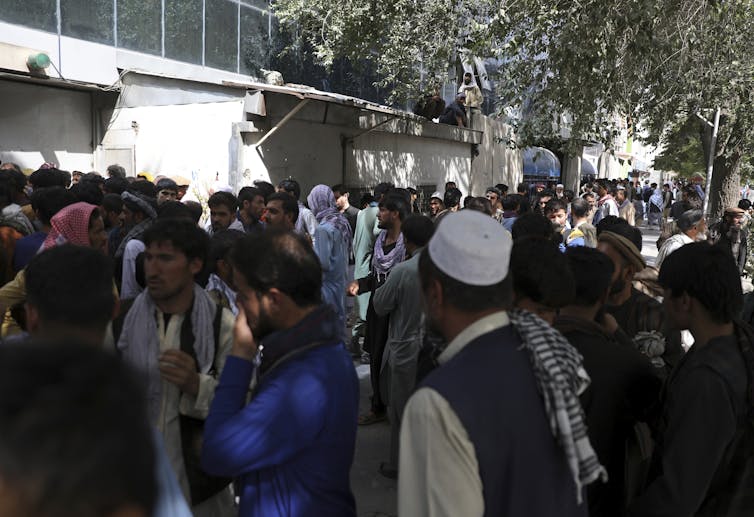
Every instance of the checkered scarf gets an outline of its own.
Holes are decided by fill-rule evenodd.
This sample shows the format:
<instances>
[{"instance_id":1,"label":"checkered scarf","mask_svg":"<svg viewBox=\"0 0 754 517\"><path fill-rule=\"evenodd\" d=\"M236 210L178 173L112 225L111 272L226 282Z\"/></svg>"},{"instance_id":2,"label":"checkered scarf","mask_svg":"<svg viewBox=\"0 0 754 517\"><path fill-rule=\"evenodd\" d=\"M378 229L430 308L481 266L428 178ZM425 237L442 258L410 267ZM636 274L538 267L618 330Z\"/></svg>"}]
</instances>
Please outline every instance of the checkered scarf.
<instances>
[{"instance_id":1,"label":"checkered scarf","mask_svg":"<svg viewBox=\"0 0 754 517\"><path fill-rule=\"evenodd\" d=\"M523 343L522 347L528 352L539 390L544 402L552 433L564 452L576 486L578 503L582 502L582 488L598 479L607 482L607 473L594 452L588 437L584 414L578 397L589 385L590 380L582 364L582 357L570 344L563 335L538 317L526 311L511 310L509 316Z\"/></svg>"}]
</instances>

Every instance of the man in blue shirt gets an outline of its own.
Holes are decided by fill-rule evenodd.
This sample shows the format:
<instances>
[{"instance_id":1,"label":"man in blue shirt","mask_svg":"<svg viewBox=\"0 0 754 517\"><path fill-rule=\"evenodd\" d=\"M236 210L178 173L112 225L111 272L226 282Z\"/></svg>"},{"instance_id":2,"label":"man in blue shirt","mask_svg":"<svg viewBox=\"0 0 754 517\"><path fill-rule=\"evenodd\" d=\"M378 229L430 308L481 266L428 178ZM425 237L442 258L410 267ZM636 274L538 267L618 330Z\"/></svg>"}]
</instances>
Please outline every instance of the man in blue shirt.
<instances>
[{"instance_id":1,"label":"man in blue shirt","mask_svg":"<svg viewBox=\"0 0 754 517\"><path fill-rule=\"evenodd\" d=\"M355 502L350 488L349 475L354 453L359 392L358 382L352 362L342 342L342 330L332 309L321 301L322 270L318 258L305 238L294 233L270 229L266 232L249 235L237 243L232 255L239 313L234 332L234 343L227 360L205 425L202 464L209 474L237 477L241 516L306 516L310 515L355 516ZM250 382L256 373L256 381L250 403L246 403Z\"/></svg>"}]
</instances>

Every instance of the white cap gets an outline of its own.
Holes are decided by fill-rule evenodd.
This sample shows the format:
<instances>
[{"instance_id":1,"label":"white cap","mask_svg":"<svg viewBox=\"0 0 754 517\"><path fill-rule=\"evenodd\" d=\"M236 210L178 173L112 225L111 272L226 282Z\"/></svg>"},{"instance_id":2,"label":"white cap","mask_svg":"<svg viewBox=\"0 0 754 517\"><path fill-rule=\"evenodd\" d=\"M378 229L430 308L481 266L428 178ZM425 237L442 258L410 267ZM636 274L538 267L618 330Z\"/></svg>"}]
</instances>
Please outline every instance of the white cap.
<instances>
[{"instance_id":1,"label":"white cap","mask_svg":"<svg viewBox=\"0 0 754 517\"><path fill-rule=\"evenodd\" d=\"M556 188L564 188L564 185L562 184L558 184L557 183Z\"/></svg>"},{"instance_id":2,"label":"white cap","mask_svg":"<svg viewBox=\"0 0 754 517\"><path fill-rule=\"evenodd\" d=\"M435 198L436 198L442 201L444 198L443 194L438 191L436 192L434 192L430 197L430 199Z\"/></svg>"},{"instance_id":3,"label":"white cap","mask_svg":"<svg viewBox=\"0 0 754 517\"><path fill-rule=\"evenodd\" d=\"M462 210L455 213L450 213L442 219L428 245L429 256L438 269L455 280L471 286L490 286L501 282L508 274L512 242L511 234L493 218L475 210Z\"/></svg>"}]
</instances>

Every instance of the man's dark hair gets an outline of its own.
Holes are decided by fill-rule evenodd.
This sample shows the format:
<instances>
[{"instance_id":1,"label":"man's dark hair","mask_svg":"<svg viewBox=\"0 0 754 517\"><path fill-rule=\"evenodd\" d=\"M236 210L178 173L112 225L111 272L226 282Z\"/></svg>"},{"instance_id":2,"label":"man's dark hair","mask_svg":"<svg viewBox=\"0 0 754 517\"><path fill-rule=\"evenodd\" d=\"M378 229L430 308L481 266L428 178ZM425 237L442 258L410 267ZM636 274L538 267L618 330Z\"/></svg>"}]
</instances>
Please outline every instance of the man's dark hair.
<instances>
[{"instance_id":1,"label":"man's dark hair","mask_svg":"<svg viewBox=\"0 0 754 517\"><path fill-rule=\"evenodd\" d=\"M207 203L210 208L221 206L227 207L231 213L235 213L238 207L238 201L236 197L232 194L224 191L219 191L211 195L208 200Z\"/></svg>"},{"instance_id":2,"label":"man's dark hair","mask_svg":"<svg viewBox=\"0 0 754 517\"><path fill-rule=\"evenodd\" d=\"M255 197L261 196L266 203L266 201L264 192L260 189L255 187L251 187L247 186L242 188L239 192L238 197L238 205L242 206L244 201L252 202Z\"/></svg>"},{"instance_id":3,"label":"man's dark hair","mask_svg":"<svg viewBox=\"0 0 754 517\"><path fill-rule=\"evenodd\" d=\"M390 191L395 188L393 183L384 182L376 185L374 189L374 198L379 202L382 196L386 195Z\"/></svg>"},{"instance_id":4,"label":"man's dark hair","mask_svg":"<svg viewBox=\"0 0 754 517\"><path fill-rule=\"evenodd\" d=\"M501 192L501 197L505 195L507 195L509 189L508 185L500 183L501 184L496 184L495 187L496 188Z\"/></svg>"},{"instance_id":5,"label":"man's dark hair","mask_svg":"<svg viewBox=\"0 0 754 517\"><path fill-rule=\"evenodd\" d=\"M203 209L200 203L196 201L191 200L183 202L189 210L191 214L192 221L196 224L198 224L203 214Z\"/></svg>"},{"instance_id":6,"label":"man's dark hair","mask_svg":"<svg viewBox=\"0 0 754 517\"><path fill-rule=\"evenodd\" d=\"M591 307L601 299L608 291L614 270L614 265L611 259L605 254L595 249L582 246L568 248L565 254L567 262L575 282L575 295L573 301L569 304L584 307Z\"/></svg>"},{"instance_id":7,"label":"man's dark hair","mask_svg":"<svg viewBox=\"0 0 754 517\"><path fill-rule=\"evenodd\" d=\"M466 209L478 211L486 215L492 216L495 213L491 203L486 197L475 197L467 196L464 201L469 200L465 207Z\"/></svg>"},{"instance_id":8,"label":"man's dark hair","mask_svg":"<svg viewBox=\"0 0 754 517\"><path fill-rule=\"evenodd\" d=\"M459 205L462 197L462 192L457 188L453 187L445 191L443 201L444 206L448 209L455 207Z\"/></svg>"},{"instance_id":9,"label":"man's dark hair","mask_svg":"<svg viewBox=\"0 0 754 517\"><path fill-rule=\"evenodd\" d=\"M243 238L246 234L242 231L229 229L224 229L213 234L210 240L209 257L209 268L210 272L216 272L216 262L221 259L229 260L231 251L236 242Z\"/></svg>"},{"instance_id":10,"label":"man's dark hair","mask_svg":"<svg viewBox=\"0 0 754 517\"><path fill-rule=\"evenodd\" d=\"M129 185L128 181L124 178L118 177L112 177L105 180L104 187L106 193L111 193L119 195L128 189Z\"/></svg>"},{"instance_id":11,"label":"man's dark hair","mask_svg":"<svg viewBox=\"0 0 754 517\"><path fill-rule=\"evenodd\" d=\"M670 290L674 298L685 293L694 298L704 307L714 322L721 324L730 322L740 315L743 305L743 297L739 272L730 250L718 245L712 246L704 242L687 244L675 251L662 262L658 280L663 287Z\"/></svg>"},{"instance_id":12,"label":"man's dark hair","mask_svg":"<svg viewBox=\"0 0 754 517\"><path fill-rule=\"evenodd\" d=\"M344 184L336 184L331 187L331 190L335 193L340 193L338 194L343 195L351 192L349 190Z\"/></svg>"},{"instance_id":13,"label":"man's dark hair","mask_svg":"<svg viewBox=\"0 0 754 517\"><path fill-rule=\"evenodd\" d=\"M107 172L110 177L115 177L126 178L126 173L125 168L116 164L114 164L107 167Z\"/></svg>"},{"instance_id":14,"label":"man's dark hair","mask_svg":"<svg viewBox=\"0 0 754 517\"><path fill-rule=\"evenodd\" d=\"M751 208L752 204L748 199L740 199L738 203L737 207L744 210L748 210Z\"/></svg>"},{"instance_id":15,"label":"man's dark hair","mask_svg":"<svg viewBox=\"0 0 754 517\"><path fill-rule=\"evenodd\" d=\"M91 173L82 174L79 183L83 182L87 182L95 184L99 189L101 185L104 186L105 180L102 176L94 172L89 172Z\"/></svg>"},{"instance_id":16,"label":"man's dark hair","mask_svg":"<svg viewBox=\"0 0 754 517\"><path fill-rule=\"evenodd\" d=\"M411 214L402 222L401 231L405 240L419 247L424 247L428 243L434 232L435 226L434 222L428 217L417 214Z\"/></svg>"},{"instance_id":17,"label":"man's dark hair","mask_svg":"<svg viewBox=\"0 0 754 517\"><path fill-rule=\"evenodd\" d=\"M489 187L485 190L485 194L490 193L490 192L495 193L498 197L498 199L502 199L503 195L501 191L496 187Z\"/></svg>"},{"instance_id":18,"label":"man's dark hair","mask_svg":"<svg viewBox=\"0 0 754 517\"><path fill-rule=\"evenodd\" d=\"M194 215L188 206L178 201L171 201L164 201L160 206L157 207L157 217L160 219L186 219L190 221L194 221Z\"/></svg>"},{"instance_id":19,"label":"man's dark hair","mask_svg":"<svg viewBox=\"0 0 754 517\"><path fill-rule=\"evenodd\" d=\"M359 200L359 204L358 208L362 208L370 204L375 201L375 197L372 194L368 193L364 193Z\"/></svg>"},{"instance_id":20,"label":"man's dark hair","mask_svg":"<svg viewBox=\"0 0 754 517\"><path fill-rule=\"evenodd\" d=\"M70 191L74 193L79 201L88 203L97 206L101 205L104 195L102 191L96 183L91 181L79 181L70 188Z\"/></svg>"},{"instance_id":21,"label":"man's dark hair","mask_svg":"<svg viewBox=\"0 0 754 517\"><path fill-rule=\"evenodd\" d=\"M260 180L254 180L253 185L257 188L262 191L265 202L271 194L275 193L275 187L270 183L266 181Z\"/></svg>"},{"instance_id":22,"label":"man's dark hair","mask_svg":"<svg viewBox=\"0 0 754 517\"><path fill-rule=\"evenodd\" d=\"M231 253L231 260L236 271L241 274L252 289L263 293L275 288L288 296L301 308L321 304L322 269L319 261L311 246L304 237L294 232L285 232L274 229L268 229L265 231L247 235L236 243Z\"/></svg>"},{"instance_id":23,"label":"man's dark hair","mask_svg":"<svg viewBox=\"0 0 754 517\"><path fill-rule=\"evenodd\" d=\"M114 268L111 260L101 252L90 248L65 244L51 248L33 257L25 269L26 293L28 303L36 308L43 323L59 325L103 331L112 318L115 304L112 281Z\"/></svg>"},{"instance_id":24,"label":"man's dark hair","mask_svg":"<svg viewBox=\"0 0 754 517\"><path fill-rule=\"evenodd\" d=\"M120 213L123 207L123 201L119 194L112 193L108 193L104 195L102 203L102 209L107 212L111 212Z\"/></svg>"},{"instance_id":25,"label":"man's dark hair","mask_svg":"<svg viewBox=\"0 0 754 517\"><path fill-rule=\"evenodd\" d=\"M510 265L510 271L513 276L513 290L517 297L525 297L551 308L560 308L570 303L573 299L575 288L575 283L567 262L557 245L550 240L535 236L515 240L511 254Z\"/></svg>"},{"instance_id":26,"label":"man's dark hair","mask_svg":"<svg viewBox=\"0 0 754 517\"><path fill-rule=\"evenodd\" d=\"M621 235L633 243L641 253L643 242L641 230L630 225L626 220L616 216L607 216L600 221L596 227L598 237L603 232L607 231Z\"/></svg>"},{"instance_id":27,"label":"man's dark hair","mask_svg":"<svg viewBox=\"0 0 754 517\"><path fill-rule=\"evenodd\" d=\"M13 187L11 178L5 175L0 174L0 208L3 208L8 205L14 202Z\"/></svg>"},{"instance_id":28,"label":"man's dark hair","mask_svg":"<svg viewBox=\"0 0 754 517\"><path fill-rule=\"evenodd\" d=\"M157 193L156 187L152 182L142 179L138 179L129 184L128 191L134 193L138 193L150 198L156 198Z\"/></svg>"},{"instance_id":29,"label":"man's dark hair","mask_svg":"<svg viewBox=\"0 0 754 517\"><path fill-rule=\"evenodd\" d=\"M391 192L379 202L379 207L383 207L390 211L397 211L401 221L405 221L410 212L409 204L405 198L405 196L399 193L395 193Z\"/></svg>"},{"instance_id":30,"label":"man's dark hair","mask_svg":"<svg viewBox=\"0 0 754 517\"><path fill-rule=\"evenodd\" d=\"M143 242L147 248L153 243L170 242L173 247L181 251L189 261L198 258L206 265L209 248L209 238L206 232L197 227L193 222L187 219L159 218L143 233Z\"/></svg>"},{"instance_id":31,"label":"man's dark hair","mask_svg":"<svg viewBox=\"0 0 754 517\"><path fill-rule=\"evenodd\" d=\"M432 260L428 251L420 254L419 263L419 272L422 289L426 289L432 280L437 280L442 287L443 297L446 302L457 310L471 313L484 311L492 309L509 309L512 302L512 277L510 273L499 283L489 286L477 286L466 284L449 276L438 268Z\"/></svg>"},{"instance_id":32,"label":"man's dark hair","mask_svg":"<svg viewBox=\"0 0 754 517\"><path fill-rule=\"evenodd\" d=\"M516 210L519 208L521 201L521 197L517 194L509 194L502 198L502 207L504 211L511 211Z\"/></svg>"},{"instance_id":33,"label":"man's dark hair","mask_svg":"<svg viewBox=\"0 0 754 517\"><path fill-rule=\"evenodd\" d=\"M158 193L162 190L166 190L171 191L177 193L179 189L178 185L175 181L169 178L162 178L157 182L155 186Z\"/></svg>"},{"instance_id":34,"label":"man's dark hair","mask_svg":"<svg viewBox=\"0 0 754 517\"><path fill-rule=\"evenodd\" d=\"M574 218L581 218L586 217L589 213L591 209L589 202L585 199L581 197L578 197L572 200L571 207L571 212Z\"/></svg>"},{"instance_id":35,"label":"man's dark hair","mask_svg":"<svg viewBox=\"0 0 754 517\"><path fill-rule=\"evenodd\" d=\"M553 239L554 231L553 226L549 219L537 212L526 212L517 218L512 227L511 235L514 240L524 237L531 236L540 237L549 240Z\"/></svg>"},{"instance_id":36,"label":"man's dark hair","mask_svg":"<svg viewBox=\"0 0 754 517\"><path fill-rule=\"evenodd\" d=\"M136 507L151 516L157 497L154 444L145 402L147 397L135 373L115 355L89 346L59 343L6 346L0 348L0 471L5 487L17 495L26 517L100 517L128 507Z\"/></svg>"},{"instance_id":37,"label":"man's dark hair","mask_svg":"<svg viewBox=\"0 0 754 517\"><path fill-rule=\"evenodd\" d=\"M524 182L518 184L517 189L517 193L520 194L524 194L528 193L528 184Z\"/></svg>"},{"instance_id":38,"label":"man's dark hair","mask_svg":"<svg viewBox=\"0 0 754 517\"><path fill-rule=\"evenodd\" d=\"M15 167L11 169L4 169L0 170L0 175L4 175L10 179L10 183L12 190L13 196L23 193L27 184L28 180L25 174Z\"/></svg>"},{"instance_id":39,"label":"man's dark hair","mask_svg":"<svg viewBox=\"0 0 754 517\"><path fill-rule=\"evenodd\" d=\"M544 213L546 216L551 213L561 210L567 211L567 205L564 200L554 197L545 204Z\"/></svg>"},{"instance_id":40,"label":"man's dark hair","mask_svg":"<svg viewBox=\"0 0 754 517\"><path fill-rule=\"evenodd\" d=\"M563 192L564 197L569 203L573 201L575 196L574 190L566 189Z\"/></svg>"},{"instance_id":41,"label":"man's dark hair","mask_svg":"<svg viewBox=\"0 0 754 517\"><path fill-rule=\"evenodd\" d=\"M299 213L299 209L297 201L293 196L284 192L277 192L270 195L267 200L268 204L271 201L281 201L282 209L285 214L291 214L293 215L292 219L294 223L297 221Z\"/></svg>"},{"instance_id":42,"label":"man's dark hair","mask_svg":"<svg viewBox=\"0 0 754 517\"><path fill-rule=\"evenodd\" d=\"M78 201L75 195L69 190L61 186L54 186L34 190L30 198L32 209L35 210L42 224L49 225L52 217L63 208Z\"/></svg>"},{"instance_id":43,"label":"man's dark hair","mask_svg":"<svg viewBox=\"0 0 754 517\"><path fill-rule=\"evenodd\" d=\"M300 198L301 190L300 185L294 178L289 178L282 181L278 184L278 188L280 188L284 191L293 196L297 202Z\"/></svg>"},{"instance_id":44,"label":"man's dark hair","mask_svg":"<svg viewBox=\"0 0 754 517\"><path fill-rule=\"evenodd\" d=\"M64 188L68 187L65 174L61 171L57 169L40 169L33 172L28 179L33 189L37 189L55 186L59 186Z\"/></svg>"}]
</instances>

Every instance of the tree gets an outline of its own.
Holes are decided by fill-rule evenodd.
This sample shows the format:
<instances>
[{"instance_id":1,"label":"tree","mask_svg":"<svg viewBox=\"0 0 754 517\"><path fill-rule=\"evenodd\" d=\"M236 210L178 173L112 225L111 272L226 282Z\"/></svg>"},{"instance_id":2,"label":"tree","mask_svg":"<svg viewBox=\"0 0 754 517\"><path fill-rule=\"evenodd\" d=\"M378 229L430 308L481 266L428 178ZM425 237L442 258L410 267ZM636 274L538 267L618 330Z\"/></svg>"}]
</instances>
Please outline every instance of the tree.
<instances>
[{"instance_id":1,"label":"tree","mask_svg":"<svg viewBox=\"0 0 754 517\"><path fill-rule=\"evenodd\" d=\"M711 131L696 115L709 116L718 105L722 110L720 133L715 151L711 200L714 214L736 201L741 161L754 150L754 114L750 109L754 88L754 58L749 41L753 24L754 0L505 0L440 0L434 3L417 0L276 0L272 6L284 24L295 24L325 66L339 57L351 60L368 59L374 63L383 86L392 87L395 100L415 94L448 77L447 69L465 52L497 58L501 64L498 79L501 110L516 126L519 144L560 137L566 129L572 137L563 146L580 141L599 141L611 146L621 119L631 119L650 143L660 143L669 135L667 128L694 118L701 135L703 153L707 152Z\"/></svg>"}]
</instances>

